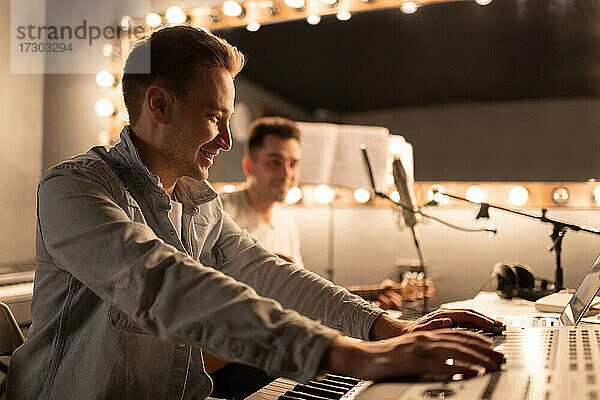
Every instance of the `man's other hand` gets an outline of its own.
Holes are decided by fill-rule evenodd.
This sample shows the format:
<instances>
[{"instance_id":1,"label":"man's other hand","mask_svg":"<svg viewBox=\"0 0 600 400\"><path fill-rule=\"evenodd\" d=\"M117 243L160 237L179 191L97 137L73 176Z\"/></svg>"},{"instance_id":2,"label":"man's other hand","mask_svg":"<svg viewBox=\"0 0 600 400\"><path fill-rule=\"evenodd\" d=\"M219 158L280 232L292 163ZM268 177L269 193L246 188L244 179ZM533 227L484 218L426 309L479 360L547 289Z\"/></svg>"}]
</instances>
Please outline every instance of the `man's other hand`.
<instances>
[{"instance_id":1,"label":"man's other hand","mask_svg":"<svg viewBox=\"0 0 600 400\"><path fill-rule=\"evenodd\" d=\"M321 371L348 375L363 379L378 379L398 377L418 376L430 379L443 380L452 378L459 373L465 378L476 376L482 371L482 367L489 371L497 371L503 361L503 354L494 350L492 342L483 336L466 331L444 329L442 330L416 332L385 340L374 342L354 342L340 335L333 339L323 357L321 364Z\"/></svg>"},{"instance_id":2,"label":"man's other hand","mask_svg":"<svg viewBox=\"0 0 600 400\"><path fill-rule=\"evenodd\" d=\"M414 321L398 319L393 318L387 314L383 314L375 320L371 328L371 340L382 340L408 333L446 328L459 327L478 329L488 332L502 331L503 325L501 322L473 310L459 309L439 309Z\"/></svg>"}]
</instances>

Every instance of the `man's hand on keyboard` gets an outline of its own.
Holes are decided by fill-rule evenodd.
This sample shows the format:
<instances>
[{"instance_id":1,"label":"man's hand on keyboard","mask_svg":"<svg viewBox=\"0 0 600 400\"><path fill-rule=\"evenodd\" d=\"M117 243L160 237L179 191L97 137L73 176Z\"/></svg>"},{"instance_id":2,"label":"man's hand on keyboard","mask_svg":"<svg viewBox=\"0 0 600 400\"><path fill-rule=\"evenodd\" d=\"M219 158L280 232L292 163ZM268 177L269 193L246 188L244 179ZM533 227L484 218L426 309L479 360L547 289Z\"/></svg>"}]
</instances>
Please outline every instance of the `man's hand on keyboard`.
<instances>
[{"instance_id":1,"label":"man's hand on keyboard","mask_svg":"<svg viewBox=\"0 0 600 400\"><path fill-rule=\"evenodd\" d=\"M490 371L498 370L504 358L503 354L493 350L493 343L486 338L473 332L449 329L441 330L416 332L385 340L373 342L356 342L340 335L333 339L323 357L321 364L321 370L329 372L352 376L362 379L378 379L398 377L419 376L431 379L450 379L457 373L466 378L475 376L482 370L481 366Z\"/></svg>"},{"instance_id":2,"label":"man's hand on keyboard","mask_svg":"<svg viewBox=\"0 0 600 400\"><path fill-rule=\"evenodd\" d=\"M504 326L501 322L493 319L473 310L455 309L439 309L420 318L414 321L395 319L385 313L376 319L371 329L371 340L378 340L386 339L408 333L419 331L423 331L455 327L471 328L487 332L501 332Z\"/></svg>"}]
</instances>

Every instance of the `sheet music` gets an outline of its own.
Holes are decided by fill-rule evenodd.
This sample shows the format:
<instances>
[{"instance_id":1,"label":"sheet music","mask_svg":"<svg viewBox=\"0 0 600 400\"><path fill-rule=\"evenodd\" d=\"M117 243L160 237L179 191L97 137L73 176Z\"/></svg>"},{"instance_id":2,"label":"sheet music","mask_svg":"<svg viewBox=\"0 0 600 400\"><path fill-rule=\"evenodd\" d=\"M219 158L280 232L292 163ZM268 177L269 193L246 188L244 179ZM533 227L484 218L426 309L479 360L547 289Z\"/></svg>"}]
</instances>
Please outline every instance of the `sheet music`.
<instances>
[{"instance_id":1,"label":"sheet music","mask_svg":"<svg viewBox=\"0 0 600 400\"><path fill-rule=\"evenodd\" d=\"M388 129L383 127L359 126L299 122L299 126L302 132L302 160L300 170L300 183L319 184L323 183L354 188L364 187L369 189L370 185L360 150L360 144L366 144L377 186L381 189L385 188L386 169L388 162L390 137ZM409 158L412 159L412 149L402 145L403 152L410 152ZM412 172L412 161L409 168Z\"/></svg>"},{"instance_id":2,"label":"sheet music","mask_svg":"<svg viewBox=\"0 0 600 400\"><path fill-rule=\"evenodd\" d=\"M338 125L325 123L309 123L299 122L298 125L302 133L301 142L302 160L300 164L300 184L316 184L329 183L330 175L335 155L338 132Z\"/></svg>"}]
</instances>

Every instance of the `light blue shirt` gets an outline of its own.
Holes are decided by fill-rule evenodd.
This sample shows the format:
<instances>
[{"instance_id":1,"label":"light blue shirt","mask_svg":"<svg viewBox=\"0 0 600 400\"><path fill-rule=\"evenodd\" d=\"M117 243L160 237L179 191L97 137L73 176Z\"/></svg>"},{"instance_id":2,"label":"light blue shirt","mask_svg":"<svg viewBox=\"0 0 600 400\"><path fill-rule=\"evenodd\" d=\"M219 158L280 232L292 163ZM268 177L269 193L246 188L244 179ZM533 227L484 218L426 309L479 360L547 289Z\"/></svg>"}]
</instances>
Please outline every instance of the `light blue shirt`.
<instances>
[{"instance_id":1,"label":"light blue shirt","mask_svg":"<svg viewBox=\"0 0 600 400\"><path fill-rule=\"evenodd\" d=\"M220 199L207 183L183 177L176 185L176 197L183 205L181 240L169 219L170 199L154 175L150 174L141 161L125 127L121 134L121 142L111 149L98 147L61 163L45 172L38 189L36 268L31 327L28 339L13 355L8 380L8 399L202 399L209 395L212 384L204 369L200 347L222 358L257 366L273 376L284 376L301 381L313 379L326 346L338 330L349 336L367 339L373 322L381 314L381 310L310 272L275 257L239 228L223 210Z\"/></svg>"}]
</instances>

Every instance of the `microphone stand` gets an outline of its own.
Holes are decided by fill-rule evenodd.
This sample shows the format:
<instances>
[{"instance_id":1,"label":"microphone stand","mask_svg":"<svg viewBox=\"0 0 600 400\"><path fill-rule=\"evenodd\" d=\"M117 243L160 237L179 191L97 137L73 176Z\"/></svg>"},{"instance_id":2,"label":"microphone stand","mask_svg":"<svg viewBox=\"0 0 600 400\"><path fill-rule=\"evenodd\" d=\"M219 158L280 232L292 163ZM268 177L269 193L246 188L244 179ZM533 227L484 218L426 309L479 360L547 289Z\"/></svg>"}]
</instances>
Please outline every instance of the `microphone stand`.
<instances>
[{"instance_id":1,"label":"microphone stand","mask_svg":"<svg viewBox=\"0 0 600 400\"><path fill-rule=\"evenodd\" d=\"M552 231L550 236L552 243L549 251L555 253L555 293L563 289L563 268L561 262L562 242L567 230L588 232L593 234L600 235L600 229L588 226L575 224L550 218L547 215L547 209L541 209L541 215L536 215L484 202L473 202L465 198L435 190L434 193L439 193L448 197L478 205L483 208L490 208L497 209L529 218L538 220L544 223L548 223L552 225Z\"/></svg>"}]
</instances>

